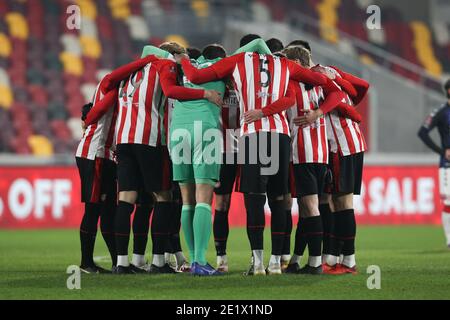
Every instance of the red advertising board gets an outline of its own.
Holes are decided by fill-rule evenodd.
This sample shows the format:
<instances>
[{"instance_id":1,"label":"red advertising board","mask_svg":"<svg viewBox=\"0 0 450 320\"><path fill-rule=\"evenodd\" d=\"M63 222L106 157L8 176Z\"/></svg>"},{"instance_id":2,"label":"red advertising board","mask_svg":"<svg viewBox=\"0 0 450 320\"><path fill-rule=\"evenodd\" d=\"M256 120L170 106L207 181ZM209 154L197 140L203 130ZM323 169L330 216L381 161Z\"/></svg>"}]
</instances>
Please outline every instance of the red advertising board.
<instances>
[{"instance_id":1,"label":"red advertising board","mask_svg":"<svg viewBox=\"0 0 450 320\"><path fill-rule=\"evenodd\" d=\"M80 184L77 170L73 167L2 167L0 171L0 228L73 228L79 225L83 212L83 206L80 202ZM359 224L440 224L440 210L441 206L438 190L438 176L437 167L431 166L366 166L364 173L363 190L362 195L355 199L355 209ZM246 216L242 196L234 193L230 213L230 225L235 226L245 226ZM295 221L298 214L296 205L294 205L293 212Z\"/></svg>"}]
</instances>

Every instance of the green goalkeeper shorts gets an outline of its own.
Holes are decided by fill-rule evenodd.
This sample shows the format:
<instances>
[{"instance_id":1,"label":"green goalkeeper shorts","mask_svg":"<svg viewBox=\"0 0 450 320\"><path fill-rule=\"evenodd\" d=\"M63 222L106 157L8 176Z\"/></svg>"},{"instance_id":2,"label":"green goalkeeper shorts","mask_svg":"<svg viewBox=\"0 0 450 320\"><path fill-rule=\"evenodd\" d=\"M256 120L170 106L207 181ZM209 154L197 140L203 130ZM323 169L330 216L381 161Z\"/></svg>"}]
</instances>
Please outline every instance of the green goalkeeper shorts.
<instances>
[{"instance_id":1,"label":"green goalkeeper shorts","mask_svg":"<svg viewBox=\"0 0 450 320\"><path fill-rule=\"evenodd\" d=\"M207 180L218 181L220 176L222 141L222 134L220 129L205 122L196 121L192 124L182 124L178 125L173 122L170 131L170 141L169 145L173 167L173 180L179 182Z\"/></svg>"}]
</instances>

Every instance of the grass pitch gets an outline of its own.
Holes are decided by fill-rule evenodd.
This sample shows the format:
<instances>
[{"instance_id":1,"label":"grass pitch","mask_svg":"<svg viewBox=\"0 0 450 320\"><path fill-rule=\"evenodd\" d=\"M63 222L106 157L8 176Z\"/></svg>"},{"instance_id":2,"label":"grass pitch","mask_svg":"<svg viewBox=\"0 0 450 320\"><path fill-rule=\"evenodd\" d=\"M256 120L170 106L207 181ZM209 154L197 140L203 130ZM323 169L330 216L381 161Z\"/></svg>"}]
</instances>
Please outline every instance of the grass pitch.
<instances>
[{"instance_id":1,"label":"grass pitch","mask_svg":"<svg viewBox=\"0 0 450 320\"><path fill-rule=\"evenodd\" d=\"M68 266L78 264L80 256L78 234L77 230L25 231L0 231L0 299L203 299L417 299L450 299L450 250L445 247L442 229L437 226L403 226L399 227L359 227L357 241L357 259L359 275L332 276L328 275L317 276L291 275L256 277L246 277L242 275L249 263L249 247L245 229L231 229L228 251L231 272L227 276L212 278L199 278L184 274L156 276L146 275L128 275L124 276L104 275L81 275L81 290L69 290L66 286L67 275L66 270ZM378 265L381 270L381 290L369 290L366 285L369 276L366 272L368 265ZM107 250L99 234L95 256L107 256ZM215 259L212 240L208 257L213 266ZM270 248L270 236L266 233L266 249ZM104 260L101 265L107 267L110 263ZM266 250L266 259L270 251Z\"/></svg>"}]
</instances>

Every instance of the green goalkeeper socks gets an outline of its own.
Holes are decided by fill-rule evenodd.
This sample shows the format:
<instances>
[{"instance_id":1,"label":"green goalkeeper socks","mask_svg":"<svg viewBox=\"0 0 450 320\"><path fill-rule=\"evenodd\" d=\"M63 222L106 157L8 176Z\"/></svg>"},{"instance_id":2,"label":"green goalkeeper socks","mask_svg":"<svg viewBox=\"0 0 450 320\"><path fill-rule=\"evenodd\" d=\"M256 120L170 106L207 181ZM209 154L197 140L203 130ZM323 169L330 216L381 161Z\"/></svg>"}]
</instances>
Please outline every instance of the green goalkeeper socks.
<instances>
[{"instance_id":1,"label":"green goalkeeper socks","mask_svg":"<svg viewBox=\"0 0 450 320\"><path fill-rule=\"evenodd\" d=\"M201 265L207 265L206 257L206 253L212 229L212 219L211 206L207 204L203 203L198 203L195 208L195 213L193 223L194 236L195 252L195 261Z\"/></svg>"},{"instance_id":2,"label":"green goalkeeper socks","mask_svg":"<svg viewBox=\"0 0 450 320\"><path fill-rule=\"evenodd\" d=\"M192 263L195 262L194 230L193 226L195 209L194 206L190 205L183 205L182 208L181 222L184 235L186 243L188 247L189 253L190 258Z\"/></svg>"}]
</instances>

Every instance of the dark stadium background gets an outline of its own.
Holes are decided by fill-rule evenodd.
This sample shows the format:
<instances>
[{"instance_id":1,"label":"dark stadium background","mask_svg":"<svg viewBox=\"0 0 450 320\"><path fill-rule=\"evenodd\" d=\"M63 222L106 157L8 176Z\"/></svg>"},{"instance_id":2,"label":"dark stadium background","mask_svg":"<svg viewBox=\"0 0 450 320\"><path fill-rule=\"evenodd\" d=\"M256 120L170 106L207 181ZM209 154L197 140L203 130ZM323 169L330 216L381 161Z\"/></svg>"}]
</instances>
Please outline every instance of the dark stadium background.
<instances>
[{"instance_id":1,"label":"dark stadium background","mask_svg":"<svg viewBox=\"0 0 450 320\"><path fill-rule=\"evenodd\" d=\"M144 44L157 45L166 40L174 40L186 45L201 47L212 42L223 43L230 53L237 48L240 37L247 33L258 33L264 38L277 37L286 42L300 38L311 41L315 62L337 65L368 80L372 85L368 98L362 103L363 127L370 149L366 159L363 196L356 201L359 223L390 224L421 223L440 224L440 203L437 191L437 157L429 152L416 136L419 126L431 109L437 107L445 101L441 88L442 81L448 77L450 69L450 2L442 0L427 1L307 0L253 0L206 1L202 0L83 0L75 1L53 0L1 0L0 5L0 228L75 227L79 224L82 208L79 202L79 178L74 166L74 152L80 136L80 108L91 96L100 75L139 56ZM367 13L368 5L378 5L381 10L381 30L369 30L365 23L372 13ZM232 207L232 224L241 225L246 221L239 195L235 195ZM70 7L73 3L81 8L81 29L69 30L67 23L71 16Z\"/></svg>"}]
</instances>

